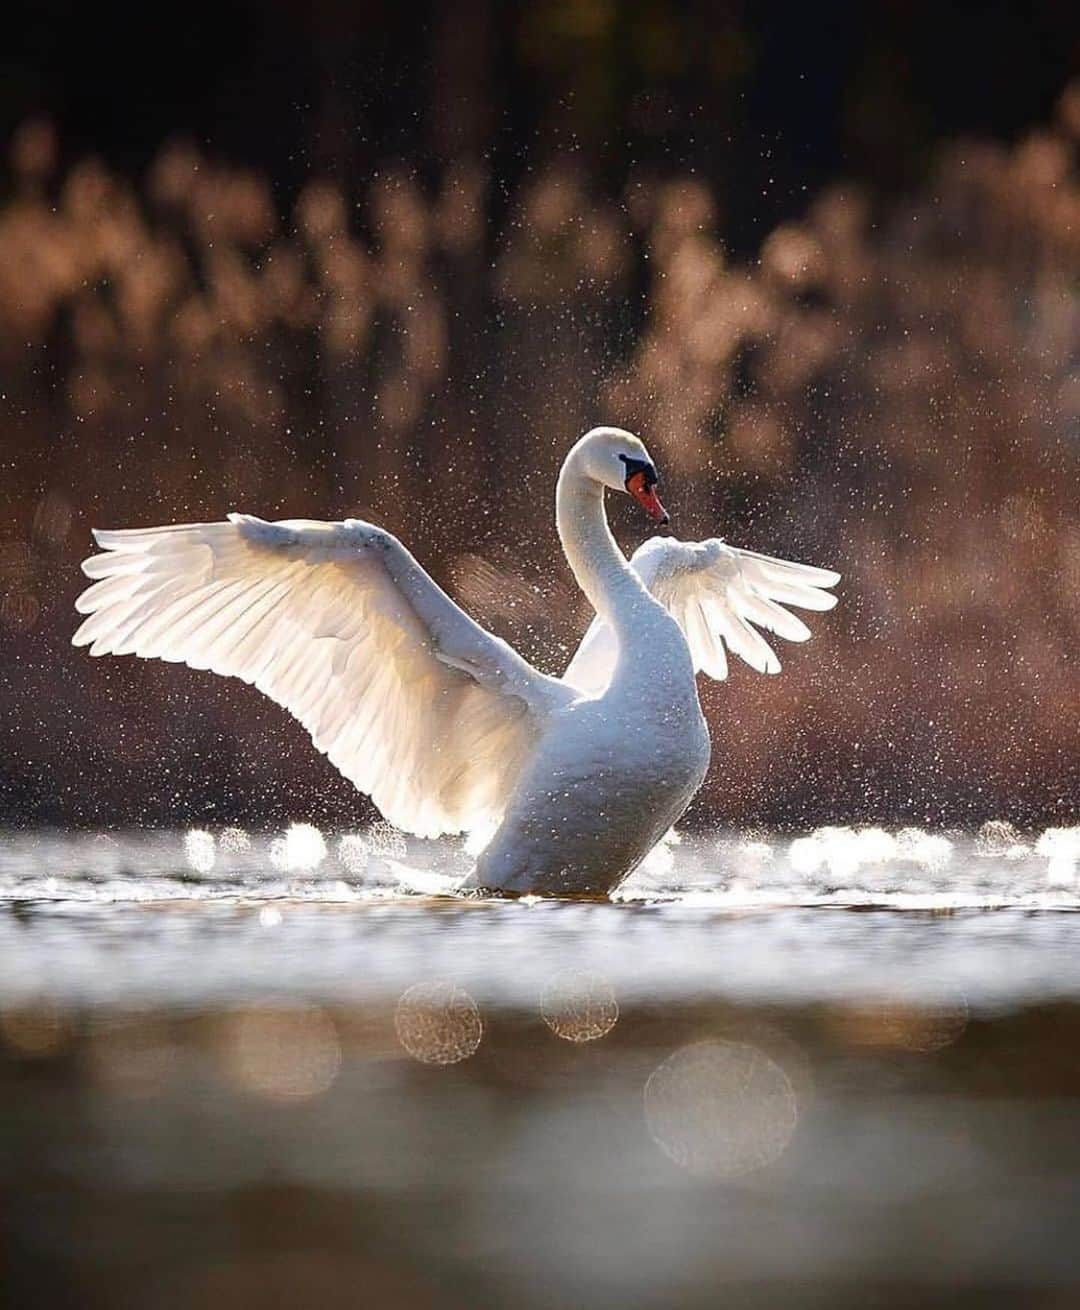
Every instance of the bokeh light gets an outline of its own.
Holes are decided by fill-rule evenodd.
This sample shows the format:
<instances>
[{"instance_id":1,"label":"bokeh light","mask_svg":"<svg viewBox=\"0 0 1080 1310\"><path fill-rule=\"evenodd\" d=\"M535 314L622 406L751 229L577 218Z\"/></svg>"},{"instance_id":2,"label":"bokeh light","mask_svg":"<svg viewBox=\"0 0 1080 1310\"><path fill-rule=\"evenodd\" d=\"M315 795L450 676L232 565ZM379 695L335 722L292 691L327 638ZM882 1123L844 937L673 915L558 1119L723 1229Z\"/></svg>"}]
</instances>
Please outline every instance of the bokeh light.
<instances>
[{"instance_id":1,"label":"bokeh light","mask_svg":"<svg viewBox=\"0 0 1080 1310\"><path fill-rule=\"evenodd\" d=\"M732 1178L758 1170L780 1159L795 1132L798 1116L797 1098L785 1071L761 1049L741 1041L707 1040L680 1048L653 1071L643 1090L645 1119L649 1134L669 1159L692 1173L719 1178Z\"/></svg>"},{"instance_id":2,"label":"bokeh light","mask_svg":"<svg viewBox=\"0 0 1080 1310\"><path fill-rule=\"evenodd\" d=\"M843 573L843 605L825 635L829 660L794 658L781 679L740 689L751 711L726 729L727 774L707 780L704 801L722 821L821 823L842 812L926 814L961 823L1025 806L1013 821L1062 824L1076 668L1058 656L1080 619L1080 524L1076 509L1075 240L1080 210L1074 84L1049 119L1012 143L943 142L932 174L909 195L884 200L856 184L827 186L760 239L759 258L733 259L726 249L724 194L705 177L631 170L623 183L600 183L573 153L551 152L507 191L481 161L455 158L424 183L402 163L340 182L320 174L301 179L291 212L268 179L182 139L165 142L138 184L97 158L71 159L55 127L37 114L13 132L0 229L0 357L19 410L20 459L5 485L10 527L0 542L0 627L12 645L16 697L42 645L70 635L66 585L95 522L174 521L220 513L222 500L270 513L301 501L313 515L373 514L396 532L431 532L436 556L492 559L505 552L514 586L466 567L462 597L496 627L512 609L515 641L555 669L580 631L580 600L552 565L549 486L559 454L587 421L627 422L648 437L687 529L820 560ZM88 697L75 679L55 682L49 718L99 717L59 758L33 716L14 715L12 755L73 784L91 768L91 741L122 738L133 762L164 729L161 697ZM216 752L174 733L170 751L183 774L231 782L250 713L238 694L215 709ZM481 517L446 515L437 468L447 421L459 429L481 400L495 425L457 444ZM284 872L318 868L313 845L285 837L272 851ZM286 752L287 786L317 795L316 774ZM864 857L866 838L817 862L826 873ZM401 860L400 838L371 834L371 854ZM631 289L642 305L632 334L616 310ZM478 384L493 348L506 358L498 379ZM331 798L340 823L356 822L344 787ZM483 233L494 251L489 272L473 266ZM916 861L941 868L945 851L923 848ZM137 802L102 775L116 807ZM706 712L718 727L724 698L706 696ZM316 358L324 386L307 386L304 369ZM493 303L501 316L496 342L485 333ZM147 479L114 475L132 457ZM522 559L539 566L523 584ZM154 674L130 674L144 691Z\"/></svg>"},{"instance_id":3,"label":"bokeh light","mask_svg":"<svg viewBox=\"0 0 1080 1310\"><path fill-rule=\"evenodd\" d=\"M186 859L191 870L198 874L207 874L213 870L217 855L215 838L211 833L203 830L193 829L185 834L184 842Z\"/></svg>"},{"instance_id":4,"label":"bokeh light","mask_svg":"<svg viewBox=\"0 0 1080 1310\"><path fill-rule=\"evenodd\" d=\"M434 980L415 984L401 996L395 1011L395 1029L400 1044L412 1058L424 1064L447 1065L462 1061L473 1055L479 1047L483 1033L483 1025L478 1007L468 992L451 981Z\"/></svg>"},{"instance_id":5,"label":"bokeh light","mask_svg":"<svg viewBox=\"0 0 1080 1310\"><path fill-rule=\"evenodd\" d=\"M1049 828L1039 836L1035 845L1035 853L1047 859L1048 863L1047 873L1048 879L1053 885L1068 887L1076 884L1078 869L1080 865L1080 825L1068 827Z\"/></svg>"},{"instance_id":6,"label":"bokeh light","mask_svg":"<svg viewBox=\"0 0 1080 1310\"><path fill-rule=\"evenodd\" d=\"M543 1020L555 1035L569 1042L583 1043L597 1040L607 1035L614 1027L618 1019L619 1008L612 986L599 974L575 970L567 970L557 974L545 988L541 996L540 1007Z\"/></svg>"},{"instance_id":7,"label":"bokeh light","mask_svg":"<svg viewBox=\"0 0 1080 1310\"><path fill-rule=\"evenodd\" d=\"M106 1093L134 1099L148 1098L164 1093L177 1071L180 1047L161 1019L138 1014L105 1017L91 1028L83 1052L92 1076Z\"/></svg>"},{"instance_id":8,"label":"bokeh light","mask_svg":"<svg viewBox=\"0 0 1080 1310\"><path fill-rule=\"evenodd\" d=\"M367 866L370 856L370 845L363 834L345 834L339 838L337 849L338 860L351 874L358 875L363 873Z\"/></svg>"},{"instance_id":9,"label":"bokeh light","mask_svg":"<svg viewBox=\"0 0 1080 1310\"><path fill-rule=\"evenodd\" d=\"M290 826L284 835L273 840L270 849L270 860L274 867L283 872L310 873L319 867L327 855L327 846L321 831L313 825L306 823L295 823Z\"/></svg>"},{"instance_id":10,"label":"bokeh light","mask_svg":"<svg viewBox=\"0 0 1080 1310\"><path fill-rule=\"evenodd\" d=\"M245 854L251 849L251 837L244 828L233 826L224 828L218 838L218 845L221 850L231 855Z\"/></svg>"},{"instance_id":11,"label":"bokeh light","mask_svg":"<svg viewBox=\"0 0 1080 1310\"><path fill-rule=\"evenodd\" d=\"M222 1062L233 1082L240 1088L254 1095L284 1102L305 1100L326 1092L336 1079L341 1065L342 1054L336 1026L328 1012L317 1007L290 1003L272 1004L268 1003L233 1012L223 1022L220 1037Z\"/></svg>"},{"instance_id":12,"label":"bokeh light","mask_svg":"<svg viewBox=\"0 0 1080 1310\"><path fill-rule=\"evenodd\" d=\"M964 1033L969 1020L969 1007L966 998L955 989L943 988L937 996L922 994L915 996L891 995L834 1005L827 1012L827 1027L833 1038L848 1045L926 1053L940 1051L956 1043Z\"/></svg>"}]
</instances>

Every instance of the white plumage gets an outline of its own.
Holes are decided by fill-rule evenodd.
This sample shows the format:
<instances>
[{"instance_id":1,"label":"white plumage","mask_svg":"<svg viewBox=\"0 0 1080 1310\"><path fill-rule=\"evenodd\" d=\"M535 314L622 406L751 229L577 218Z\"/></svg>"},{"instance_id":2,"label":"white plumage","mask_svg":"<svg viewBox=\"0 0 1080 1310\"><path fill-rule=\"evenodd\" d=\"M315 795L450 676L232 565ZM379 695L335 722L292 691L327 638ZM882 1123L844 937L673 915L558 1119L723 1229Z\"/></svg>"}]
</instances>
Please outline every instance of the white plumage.
<instances>
[{"instance_id":1,"label":"white plumage","mask_svg":"<svg viewBox=\"0 0 1080 1310\"><path fill-rule=\"evenodd\" d=\"M697 543L653 536L635 551L629 562L653 596L672 613L687 640L695 670L721 681L728 675L727 649L760 673L779 674L781 662L754 625L792 642L805 642L811 635L809 628L783 605L823 612L833 608L837 598L825 589L836 585L841 577L837 572L791 562L732 547L716 538ZM617 659L617 646L612 629L598 616L591 623L563 678L581 692L597 696L607 686Z\"/></svg>"},{"instance_id":2,"label":"white plumage","mask_svg":"<svg viewBox=\"0 0 1080 1310\"><path fill-rule=\"evenodd\" d=\"M539 721L553 704L571 699L566 687L534 670L503 642L481 629L443 593L394 537L366 523L266 522L236 514L227 522L94 534L106 553L87 560L83 570L96 581L76 602L88 616L73 638L93 655L129 653L181 662L249 682L295 715L339 770L372 799L390 822L424 837L466 830L501 814L500 794L536 739Z\"/></svg>"},{"instance_id":3,"label":"white plumage","mask_svg":"<svg viewBox=\"0 0 1080 1310\"><path fill-rule=\"evenodd\" d=\"M603 892L618 884L680 815L705 774L709 744L694 685L695 670L726 677L725 646L762 672L777 672L780 664L756 627L802 642L810 631L782 606L830 609L838 574L734 549L717 540L689 544L655 537L634 553L632 571L611 537L603 510L603 488L631 490L655 514L652 465L640 440L617 429L594 429L570 451L559 479L557 522L568 561L598 614L561 681L541 673L457 607L394 536L366 522L267 521L235 513L225 522L94 533L102 552L82 565L93 582L76 603L86 618L72 640L95 654L133 654L185 663L252 683L296 716L319 748L398 827L421 836L494 829L472 881L506 891Z\"/></svg>"}]
</instances>

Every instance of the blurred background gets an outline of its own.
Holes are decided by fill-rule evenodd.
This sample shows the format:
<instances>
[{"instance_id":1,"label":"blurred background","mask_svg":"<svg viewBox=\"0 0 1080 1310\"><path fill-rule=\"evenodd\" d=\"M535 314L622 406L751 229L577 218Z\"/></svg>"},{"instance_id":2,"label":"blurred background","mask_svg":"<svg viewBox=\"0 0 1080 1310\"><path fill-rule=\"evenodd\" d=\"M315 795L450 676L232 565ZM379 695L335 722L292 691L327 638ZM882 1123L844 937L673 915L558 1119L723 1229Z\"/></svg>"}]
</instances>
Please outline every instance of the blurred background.
<instances>
[{"instance_id":1,"label":"blurred background","mask_svg":"<svg viewBox=\"0 0 1080 1310\"><path fill-rule=\"evenodd\" d=\"M1078 796L1076 643L1080 626L1080 91L1076 16L1053 0L808 6L656 0L459 0L455 5L221 0L127 9L15 0L0 77L0 823L84 825L358 820L371 812L283 713L246 688L170 666L91 660L68 646L90 528L218 518L234 507L270 517L371 517L399 534L454 595L550 671L560 672L587 619L555 542L551 489L562 454L586 427L609 421L641 433L659 462L677 536L709 536L842 570L841 604L775 680L735 669L729 683L704 689L717 763L688 823L979 822L997 814L1023 825L1067 820ZM631 550L647 528L616 504L615 531Z\"/></svg>"},{"instance_id":2,"label":"blurred background","mask_svg":"<svg viewBox=\"0 0 1080 1310\"><path fill-rule=\"evenodd\" d=\"M1080 865L1077 641L1080 624L1080 24L1061 0L887 0L801 5L745 0L471 0L420 4L332 0L192 0L134 7L10 0L0 56L0 1261L4 1305L96 1310L342 1306L621 1310L1076 1307L1080 1250L1061 1235L1080 1198ZM841 602L772 679L742 669L702 690L716 759L672 865L638 882L638 904L510 903L402 895L401 870L418 855L314 750L298 725L247 687L171 665L91 658L69 645L91 528L216 519L235 508L271 517L370 517L395 531L458 599L547 670L560 673L589 618L554 539L553 482L566 449L600 421L640 432L659 463L674 529L842 570ZM650 531L625 498L610 498L614 530L629 551ZM436 845L443 872L466 854Z\"/></svg>"}]
</instances>

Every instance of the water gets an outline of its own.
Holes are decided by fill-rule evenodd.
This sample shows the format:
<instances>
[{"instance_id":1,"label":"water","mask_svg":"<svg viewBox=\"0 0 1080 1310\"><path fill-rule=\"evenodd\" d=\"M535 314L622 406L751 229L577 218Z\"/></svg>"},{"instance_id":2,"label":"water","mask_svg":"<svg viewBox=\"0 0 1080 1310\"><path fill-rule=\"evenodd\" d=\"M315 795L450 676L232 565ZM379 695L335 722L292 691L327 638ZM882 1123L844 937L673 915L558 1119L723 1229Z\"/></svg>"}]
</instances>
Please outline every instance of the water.
<instances>
[{"instance_id":1,"label":"water","mask_svg":"<svg viewBox=\"0 0 1080 1310\"><path fill-rule=\"evenodd\" d=\"M469 863L458 846L407 844L395 834L245 833L11 834L0 840L0 1168L13 1304L355 1306L620 1306L1074 1305L1080 1285L1080 1253L1062 1234L1080 1199L1080 927L1076 829L1022 837L1001 824L973 835L827 830L798 837L751 833L688 839L662 850L615 904L462 901L448 894Z\"/></svg>"},{"instance_id":2,"label":"water","mask_svg":"<svg viewBox=\"0 0 1080 1310\"><path fill-rule=\"evenodd\" d=\"M385 1003L425 976L451 976L490 1007L529 1006L551 975L569 966L600 972L625 1000L678 1002L707 998L742 1003L791 1005L880 994L932 1001L943 990L988 1013L1024 1005L1080 1000L1078 828L1024 841L1006 829L974 839L903 831L827 829L802 837L685 838L657 852L649 867L622 888L617 903L469 901L451 895L470 864L460 845L407 842L387 829L335 836L298 824L283 835L255 836L237 830L84 835L8 834L0 849L0 992L9 1004L30 1002L41 992L68 1006L221 1006L271 990L324 1002Z\"/></svg>"}]
</instances>

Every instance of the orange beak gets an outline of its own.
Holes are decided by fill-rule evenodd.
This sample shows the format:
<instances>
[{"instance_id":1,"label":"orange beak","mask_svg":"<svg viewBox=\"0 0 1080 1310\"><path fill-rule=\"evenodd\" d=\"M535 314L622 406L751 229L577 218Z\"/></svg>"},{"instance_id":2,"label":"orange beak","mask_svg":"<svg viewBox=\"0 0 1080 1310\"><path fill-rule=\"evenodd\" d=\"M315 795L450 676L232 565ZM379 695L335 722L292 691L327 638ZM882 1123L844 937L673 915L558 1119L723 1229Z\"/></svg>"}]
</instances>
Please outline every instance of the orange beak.
<instances>
[{"instance_id":1,"label":"orange beak","mask_svg":"<svg viewBox=\"0 0 1080 1310\"><path fill-rule=\"evenodd\" d=\"M657 495L654 487L649 485L645 473L640 471L633 474L625 483L626 489L655 521L666 525L669 521L669 517Z\"/></svg>"}]
</instances>

